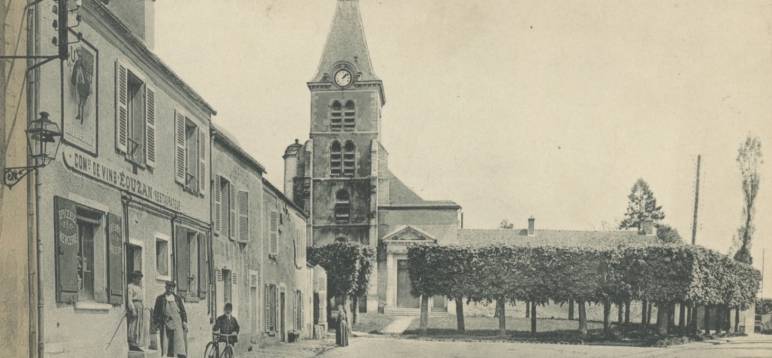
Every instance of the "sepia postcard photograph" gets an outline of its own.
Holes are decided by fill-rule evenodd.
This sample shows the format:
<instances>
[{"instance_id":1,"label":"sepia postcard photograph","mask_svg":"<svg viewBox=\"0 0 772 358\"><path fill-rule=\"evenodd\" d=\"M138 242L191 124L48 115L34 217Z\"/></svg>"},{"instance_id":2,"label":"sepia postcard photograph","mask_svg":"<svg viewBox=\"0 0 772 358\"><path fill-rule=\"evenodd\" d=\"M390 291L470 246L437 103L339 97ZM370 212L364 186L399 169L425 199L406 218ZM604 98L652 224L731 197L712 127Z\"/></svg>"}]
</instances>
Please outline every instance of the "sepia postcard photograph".
<instances>
[{"instance_id":1,"label":"sepia postcard photograph","mask_svg":"<svg viewBox=\"0 0 772 358\"><path fill-rule=\"evenodd\" d=\"M0 0L0 358L184 358L625 357L772 358L772 97L772 0Z\"/></svg>"}]
</instances>

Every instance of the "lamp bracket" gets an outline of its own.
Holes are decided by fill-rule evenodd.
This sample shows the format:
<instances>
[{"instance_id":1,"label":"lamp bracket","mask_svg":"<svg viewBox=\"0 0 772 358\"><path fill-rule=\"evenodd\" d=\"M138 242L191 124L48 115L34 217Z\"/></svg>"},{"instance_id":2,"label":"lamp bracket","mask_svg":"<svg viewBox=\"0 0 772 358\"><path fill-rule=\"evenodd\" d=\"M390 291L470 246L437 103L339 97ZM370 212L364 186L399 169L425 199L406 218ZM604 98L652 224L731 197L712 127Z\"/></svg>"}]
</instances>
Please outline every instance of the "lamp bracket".
<instances>
[{"instance_id":1,"label":"lamp bracket","mask_svg":"<svg viewBox=\"0 0 772 358\"><path fill-rule=\"evenodd\" d=\"M12 167L4 169L3 181L6 186L10 189L11 188L32 171L36 171L39 166L33 166L29 167Z\"/></svg>"}]
</instances>

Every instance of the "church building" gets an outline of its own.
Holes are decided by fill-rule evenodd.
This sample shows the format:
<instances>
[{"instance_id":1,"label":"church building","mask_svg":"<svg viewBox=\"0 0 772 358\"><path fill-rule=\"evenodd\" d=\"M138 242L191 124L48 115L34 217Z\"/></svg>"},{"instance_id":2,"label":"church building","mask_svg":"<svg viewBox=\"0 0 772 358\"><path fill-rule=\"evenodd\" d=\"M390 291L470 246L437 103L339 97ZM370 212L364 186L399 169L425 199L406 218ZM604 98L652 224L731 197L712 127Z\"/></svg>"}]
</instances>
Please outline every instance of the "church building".
<instances>
[{"instance_id":1,"label":"church building","mask_svg":"<svg viewBox=\"0 0 772 358\"><path fill-rule=\"evenodd\" d=\"M418 313L419 299L410 295L410 282L407 269L407 243L422 240L438 243L455 241L461 225L461 207L453 201L432 201L421 198L389 170L388 152L381 141L382 109L386 102L384 85L373 69L357 0L337 0L337 7L316 74L307 84L310 91L310 138L302 144L297 140L287 148L284 155L285 167L284 189L286 196L308 213L313 245L319 246L338 241L349 241L371 246L377 253L377 269L372 273L369 294L359 300L361 311L400 314ZM431 305L436 310L447 311L445 297L432 299Z\"/></svg>"}]
</instances>

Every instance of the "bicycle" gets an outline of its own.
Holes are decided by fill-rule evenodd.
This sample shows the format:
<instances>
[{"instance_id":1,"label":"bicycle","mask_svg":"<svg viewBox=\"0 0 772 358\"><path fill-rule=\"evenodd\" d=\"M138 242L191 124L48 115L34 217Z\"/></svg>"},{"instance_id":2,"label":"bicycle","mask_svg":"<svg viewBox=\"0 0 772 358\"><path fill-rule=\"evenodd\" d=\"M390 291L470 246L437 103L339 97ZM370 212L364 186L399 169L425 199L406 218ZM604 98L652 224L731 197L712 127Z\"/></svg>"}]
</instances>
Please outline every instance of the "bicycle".
<instances>
[{"instance_id":1,"label":"bicycle","mask_svg":"<svg viewBox=\"0 0 772 358\"><path fill-rule=\"evenodd\" d=\"M235 337L239 334L234 333L228 334L224 334L213 332L212 337L212 341L208 342L204 352L204 358L234 358L233 346L228 338ZM222 353L220 353L220 338L224 338L225 347L222 349Z\"/></svg>"}]
</instances>

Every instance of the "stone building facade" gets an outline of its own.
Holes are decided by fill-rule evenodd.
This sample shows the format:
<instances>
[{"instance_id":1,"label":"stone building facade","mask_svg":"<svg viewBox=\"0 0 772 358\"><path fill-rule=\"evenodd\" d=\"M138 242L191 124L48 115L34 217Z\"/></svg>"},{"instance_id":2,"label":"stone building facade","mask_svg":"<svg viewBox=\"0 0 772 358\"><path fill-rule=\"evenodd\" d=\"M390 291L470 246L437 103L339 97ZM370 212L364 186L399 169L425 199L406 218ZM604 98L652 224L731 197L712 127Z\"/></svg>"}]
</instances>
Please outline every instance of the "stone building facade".
<instances>
[{"instance_id":1,"label":"stone building facade","mask_svg":"<svg viewBox=\"0 0 772 358\"><path fill-rule=\"evenodd\" d=\"M36 110L47 110L63 129L62 143L57 159L40 171L40 237L45 238L40 248L43 307L43 351L45 356L70 357L127 356L125 313L127 273L135 271L143 272L145 327L141 344L150 353L157 347L157 339L151 334L150 313L155 297L162 293L167 280L176 280L179 294L185 299L188 321L188 343L190 356L200 355L209 337L212 295L209 277L211 237L209 199L210 158L209 135L211 117L216 111L153 54L147 41L153 34L135 29L136 17L143 17L152 11L152 1L108 2L86 0L77 11L83 20L76 30L82 34L80 41L70 46L70 57L60 66L50 65L41 67L39 83L63 86L41 85L36 97ZM37 33L42 52L56 52L49 39L57 34L51 26L40 26ZM56 14L51 11L39 11L39 23L51 25ZM50 9L54 3L44 0L37 9Z\"/></svg>"}]
</instances>

